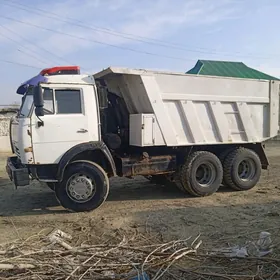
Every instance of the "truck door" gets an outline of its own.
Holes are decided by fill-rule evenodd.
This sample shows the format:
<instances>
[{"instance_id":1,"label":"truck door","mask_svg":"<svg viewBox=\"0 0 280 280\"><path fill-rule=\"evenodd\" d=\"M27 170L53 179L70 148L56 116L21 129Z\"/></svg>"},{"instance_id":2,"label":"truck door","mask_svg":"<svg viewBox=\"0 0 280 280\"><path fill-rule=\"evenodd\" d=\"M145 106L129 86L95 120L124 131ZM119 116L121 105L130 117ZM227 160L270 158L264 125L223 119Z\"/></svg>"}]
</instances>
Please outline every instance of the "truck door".
<instances>
[{"instance_id":1,"label":"truck door","mask_svg":"<svg viewBox=\"0 0 280 280\"><path fill-rule=\"evenodd\" d=\"M93 85L74 85L70 87L66 87L58 84L50 87L42 85L43 89L44 103L44 116L38 118L33 112L32 119L32 138L35 163L40 164L53 164L58 163L64 153L73 147L79 144L91 141L98 141L100 136L99 133L99 123L98 110L95 91Z\"/></svg>"}]
</instances>

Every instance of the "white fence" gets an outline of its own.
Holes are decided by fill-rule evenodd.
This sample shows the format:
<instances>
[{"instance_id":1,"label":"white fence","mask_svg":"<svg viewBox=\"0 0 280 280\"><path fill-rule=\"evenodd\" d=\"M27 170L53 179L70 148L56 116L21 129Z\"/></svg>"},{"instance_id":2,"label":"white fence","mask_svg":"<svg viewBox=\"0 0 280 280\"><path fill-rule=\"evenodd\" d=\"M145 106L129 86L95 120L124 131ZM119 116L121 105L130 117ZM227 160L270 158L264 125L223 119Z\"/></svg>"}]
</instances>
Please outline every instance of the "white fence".
<instances>
[{"instance_id":1,"label":"white fence","mask_svg":"<svg viewBox=\"0 0 280 280\"><path fill-rule=\"evenodd\" d=\"M11 117L15 115L18 108L18 105L0 105L0 152L5 153L10 153L11 151L10 143L9 130L9 126Z\"/></svg>"}]
</instances>

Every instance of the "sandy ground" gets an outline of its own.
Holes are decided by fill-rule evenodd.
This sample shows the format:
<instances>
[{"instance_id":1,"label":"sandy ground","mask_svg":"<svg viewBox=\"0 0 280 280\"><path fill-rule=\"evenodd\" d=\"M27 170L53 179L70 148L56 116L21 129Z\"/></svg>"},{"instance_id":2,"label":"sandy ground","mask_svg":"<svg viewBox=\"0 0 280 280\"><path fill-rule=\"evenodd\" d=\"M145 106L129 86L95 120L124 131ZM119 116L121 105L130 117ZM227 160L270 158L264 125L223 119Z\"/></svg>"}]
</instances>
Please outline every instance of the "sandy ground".
<instances>
[{"instance_id":1,"label":"sandy ground","mask_svg":"<svg viewBox=\"0 0 280 280\"><path fill-rule=\"evenodd\" d=\"M102 207L90 213L69 213L59 206L52 191L45 186L34 182L30 186L20 188L16 191L7 177L4 168L7 155L0 155L0 242L1 243L20 237L24 238L43 229L49 229L58 228L78 236L82 233L84 228L90 229L90 238L99 238L105 234L109 234L119 229L123 232L140 231L145 231L151 234L157 233L164 239L184 238L200 234L206 244L213 244L231 238L232 242L242 242L246 239L257 237L260 231L270 231L274 236L279 234L280 227L280 146L267 147L267 152L271 165L269 172L263 171L262 181L252 190L247 192L234 192L227 189L222 189L217 193L207 198L196 198L186 197L178 190L152 184L143 178L130 179L115 179L111 181L111 189L108 199Z\"/></svg>"}]
</instances>

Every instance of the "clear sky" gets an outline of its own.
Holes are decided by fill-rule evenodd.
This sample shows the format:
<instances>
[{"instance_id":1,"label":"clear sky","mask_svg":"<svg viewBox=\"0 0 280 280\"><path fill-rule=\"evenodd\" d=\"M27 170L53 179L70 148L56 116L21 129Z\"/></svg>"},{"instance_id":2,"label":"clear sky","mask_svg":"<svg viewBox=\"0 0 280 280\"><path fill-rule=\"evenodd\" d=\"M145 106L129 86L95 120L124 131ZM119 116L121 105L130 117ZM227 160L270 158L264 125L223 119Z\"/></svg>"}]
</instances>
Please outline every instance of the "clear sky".
<instances>
[{"instance_id":1,"label":"clear sky","mask_svg":"<svg viewBox=\"0 0 280 280\"><path fill-rule=\"evenodd\" d=\"M24 1L16 0L0 0L0 104L8 104L20 99L15 93L16 88L24 81L34 76L43 68L59 65L80 65L83 72L93 73L109 66L119 66L124 67L158 69L184 72L192 68L198 59L207 59L241 61L260 70L280 77L280 36L279 32L280 20L280 0L274 0L138 0L35 0Z\"/></svg>"}]
</instances>

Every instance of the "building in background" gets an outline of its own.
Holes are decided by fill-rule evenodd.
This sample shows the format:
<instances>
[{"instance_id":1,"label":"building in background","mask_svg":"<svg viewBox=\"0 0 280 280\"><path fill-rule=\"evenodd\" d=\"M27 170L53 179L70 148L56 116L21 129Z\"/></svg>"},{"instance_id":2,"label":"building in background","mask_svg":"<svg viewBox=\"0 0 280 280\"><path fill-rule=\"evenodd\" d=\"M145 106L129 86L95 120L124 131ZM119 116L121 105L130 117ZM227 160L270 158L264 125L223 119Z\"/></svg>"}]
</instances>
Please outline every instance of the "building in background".
<instances>
[{"instance_id":1,"label":"building in background","mask_svg":"<svg viewBox=\"0 0 280 280\"><path fill-rule=\"evenodd\" d=\"M269 75L252 68L248 67L248 66L241 62L220 61L202 60L198 60L196 64L193 68L186 72L188 74L202 75L217 76L252 79L276 80L280 80L277 78Z\"/></svg>"}]
</instances>

